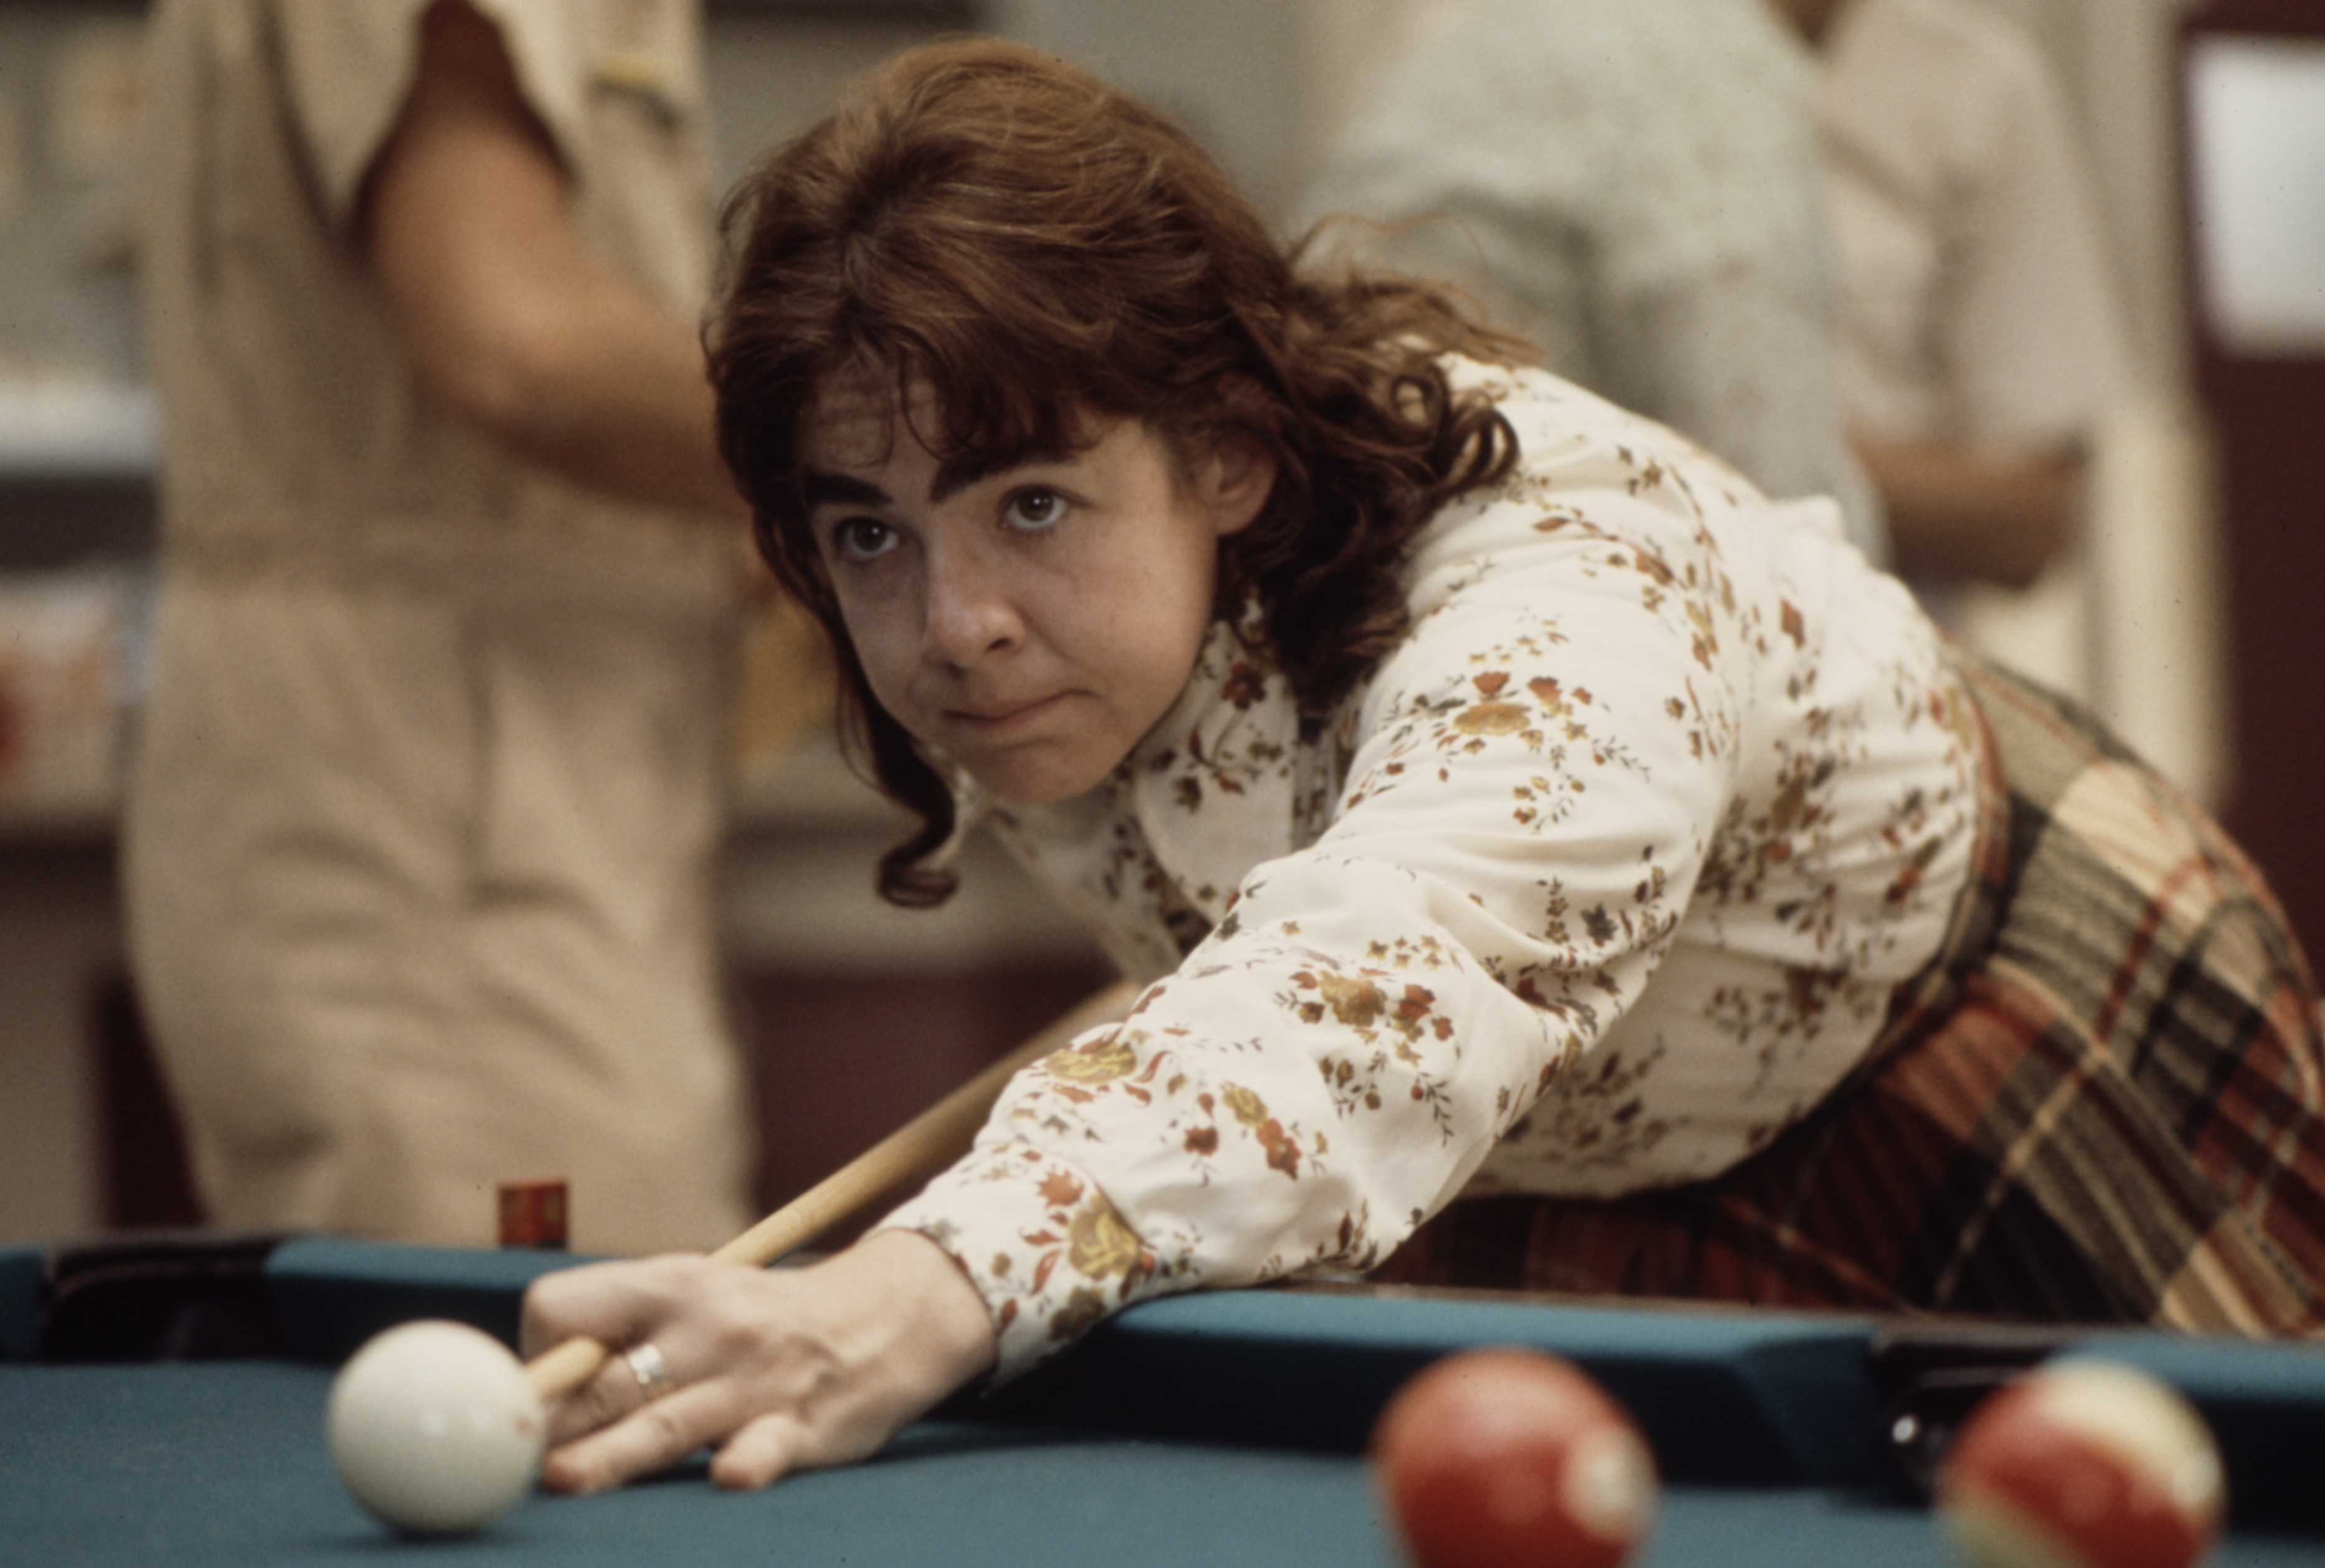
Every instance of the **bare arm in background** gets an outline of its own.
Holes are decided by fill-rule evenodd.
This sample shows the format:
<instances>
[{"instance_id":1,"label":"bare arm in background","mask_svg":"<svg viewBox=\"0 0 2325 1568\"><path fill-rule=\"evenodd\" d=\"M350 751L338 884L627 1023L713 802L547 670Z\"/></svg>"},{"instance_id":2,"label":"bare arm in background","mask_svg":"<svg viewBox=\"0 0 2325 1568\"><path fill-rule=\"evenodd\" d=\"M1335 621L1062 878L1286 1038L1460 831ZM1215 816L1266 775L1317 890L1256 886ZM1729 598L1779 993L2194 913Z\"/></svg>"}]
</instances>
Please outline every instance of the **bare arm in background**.
<instances>
[{"instance_id":1,"label":"bare arm in background","mask_svg":"<svg viewBox=\"0 0 2325 1568\"><path fill-rule=\"evenodd\" d=\"M1932 582L1983 582L2020 589L2031 585L2072 542L2086 462L2080 446L2071 444L2021 455L1997 457L1954 444L1875 436L1855 431L1850 441L1885 511L1894 567L1907 577ZM1823 49L1848 0L1768 0L1813 47Z\"/></svg>"},{"instance_id":2,"label":"bare arm in background","mask_svg":"<svg viewBox=\"0 0 2325 1568\"><path fill-rule=\"evenodd\" d=\"M369 180L362 221L363 243L400 333L426 385L460 415L516 451L580 483L644 503L687 507L739 521L744 509L714 449L713 401L695 328L588 254L570 221L567 173L545 129L523 100L497 28L462 0L439 0L422 18L419 71L396 127Z\"/></svg>"},{"instance_id":3,"label":"bare arm in background","mask_svg":"<svg viewBox=\"0 0 2325 1568\"><path fill-rule=\"evenodd\" d=\"M1885 507L1895 570L1909 577L1936 581L1976 581L2024 589L2067 547L2075 533L2077 497L2085 465L2080 450L2070 448L2020 457L1991 457L1941 443L1891 441L1859 435L1853 443Z\"/></svg>"}]
</instances>

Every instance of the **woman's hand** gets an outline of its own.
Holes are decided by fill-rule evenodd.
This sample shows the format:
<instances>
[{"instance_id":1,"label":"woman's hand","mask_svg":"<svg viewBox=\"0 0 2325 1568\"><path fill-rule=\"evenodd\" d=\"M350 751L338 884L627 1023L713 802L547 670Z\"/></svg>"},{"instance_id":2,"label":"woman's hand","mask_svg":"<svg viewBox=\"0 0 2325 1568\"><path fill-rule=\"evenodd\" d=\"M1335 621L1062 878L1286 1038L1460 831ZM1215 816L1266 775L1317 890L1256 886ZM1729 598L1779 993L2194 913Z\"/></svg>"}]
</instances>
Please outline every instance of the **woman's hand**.
<instances>
[{"instance_id":1,"label":"woman's hand","mask_svg":"<svg viewBox=\"0 0 2325 1568\"><path fill-rule=\"evenodd\" d=\"M595 1338L616 1352L597 1377L551 1407L542 1484L566 1493L600 1490L675 1464L707 1445L716 1448L710 1476L721 1487L757 1489L792 1471L840 1465L870 1456L911 1421L993 1365L996 1340L985 1304L948 1254L917 1232L881 1231L811 1268L758 1270L689 1256L596 1265L550 1275L534 1283L524 1301L523 1344L529 1357L576 1334ZM650 1395L623 1354L651 1344L669 1378Z\"/></svg>"}]
</instances>

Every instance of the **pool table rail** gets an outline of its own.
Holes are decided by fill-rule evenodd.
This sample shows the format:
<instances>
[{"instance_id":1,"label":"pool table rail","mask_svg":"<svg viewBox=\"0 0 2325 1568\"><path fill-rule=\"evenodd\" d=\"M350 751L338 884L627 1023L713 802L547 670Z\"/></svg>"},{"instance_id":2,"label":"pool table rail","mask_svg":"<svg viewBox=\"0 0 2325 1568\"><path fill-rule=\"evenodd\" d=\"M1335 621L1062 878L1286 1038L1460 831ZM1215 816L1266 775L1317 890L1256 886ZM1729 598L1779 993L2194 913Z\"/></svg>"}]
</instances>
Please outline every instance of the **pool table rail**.
<instances>
[{"instance_id":1,"label":"pool table rail","mask_svg":"<svg viewBox=\"0 0 2325 1568\"><path fill-rule=\"evenodd\" d=\"M1771 1310L1552 1301L1471 1293L1325 1286L1196 1294L1145 1303L1103 1324L1072 1350L1002 1389L958 1396L940 1416L1216 1444L1360 1453L1379 1410L1404 1380L1437 1357L1480 1345L1519 1345L1561 1354L1583 1366L1640 1420L1667 1480L1682 1487L1820 1489L1887 1501L1915 1501L1943 1431L1984 1388L2045 1355L2107 1354L2152 1371L2188 1394L2215 1429L2230 1477L2231 1513L2237 1526L2325 1536L2325 1345L2187 1337L2139 1331L2040 1329ZM57 1255L0 1248L0 1359L106 1359L88 1324L138 1326L115 1359L152 1359L162 1315L139 1295L140 1267L151 1265L157 1291L199 1283L236 1311L196 1315L218 1346L334 1366L378 1330L416 1316L468 1321L514 1344L522 1291L534 1276L578 1260L551 1253L412 1248L302 1236L282 1240L180 1239L190 1257L171 1258L168 1242L69 1264L62 1292ZM257 1299L263 1323L235 1319Z\"/></svg>"}]
</instances>

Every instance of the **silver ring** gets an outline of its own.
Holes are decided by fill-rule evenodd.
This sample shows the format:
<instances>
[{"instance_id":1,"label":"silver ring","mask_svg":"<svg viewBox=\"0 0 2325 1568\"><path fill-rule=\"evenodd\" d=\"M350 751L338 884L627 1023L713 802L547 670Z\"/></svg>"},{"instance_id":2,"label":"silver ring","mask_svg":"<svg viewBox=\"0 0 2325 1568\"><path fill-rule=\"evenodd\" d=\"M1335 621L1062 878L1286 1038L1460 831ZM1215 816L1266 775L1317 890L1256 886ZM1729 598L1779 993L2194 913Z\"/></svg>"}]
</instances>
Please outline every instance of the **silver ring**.
<instances>
[{"instance_id":1,"label":"silver ring","mask_svg":"<svg viewBox=\"0 0 2325 1568\"><path fill-rule=\"evenodd\" d=\"M664 1357L657 1346L645 1341L625 1351L623 1358L646 1399L650 1402L664 1391L671 1379Z\"/></svg>"}]
</instances>

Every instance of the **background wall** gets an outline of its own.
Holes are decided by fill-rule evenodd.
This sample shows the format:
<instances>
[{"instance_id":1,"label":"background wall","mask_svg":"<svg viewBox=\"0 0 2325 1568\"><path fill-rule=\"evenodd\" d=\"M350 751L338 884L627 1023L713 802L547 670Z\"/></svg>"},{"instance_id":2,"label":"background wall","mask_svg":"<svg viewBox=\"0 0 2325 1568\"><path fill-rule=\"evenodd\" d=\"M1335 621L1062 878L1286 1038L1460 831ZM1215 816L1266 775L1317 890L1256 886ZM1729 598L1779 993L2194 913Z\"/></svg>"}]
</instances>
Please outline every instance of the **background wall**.
<instances>
[{"instance_id":1,"label":"background wall","mask_svg":"<svg viewBox=\"0 0 2325 1568\"><path fill-rule=\"evenodd\" d=\"M37 779L0 700L0 1241L85 1232L118 1212L107 1185L167 1158L149 1127L101 1109L120 1089L95 1046L105 983L120 967L108 824L114 745L134 704L151 415L140 390L127 205L141 5L129 0L0 0L0 695L42 681L49 735L94 713L97 740L57 747ZM791 1129L771 1189L795 1183L881 1125L884 1108L834 1110L837 1090L809 1070L876 1035L875 1072L917 1106L972 1058L1094 974L1092 955L1056 914L1000 865L973 867L972 895L942 917L903 916L870 898L866 869L894 822L820 746L773 765L738 766L746 808L730 858L724 908L739 1007L762 1044L768 1113ZM1396 38L1435 0L988 0L987 24L1092 65L1177 113L1271 210L1288 206ZM2052 50L2081 111L2150 380L2174 506L2200 505L2189 445L2166 44L2183 0L1985 0L2025 19ZM931 27L910 5L793 7L773 2L715 7L710 68L727 172L813 117L835 82ZM72 615L12 609L7 591L77 560ZM2201 733L2211 716L2186 712L2159 718L2164 746ZM2154 498L2154 463L2129 470L2118 487ZM890 1010L878 1030L861 1029L875 999Z\"/></svg>"}]
</instances>

